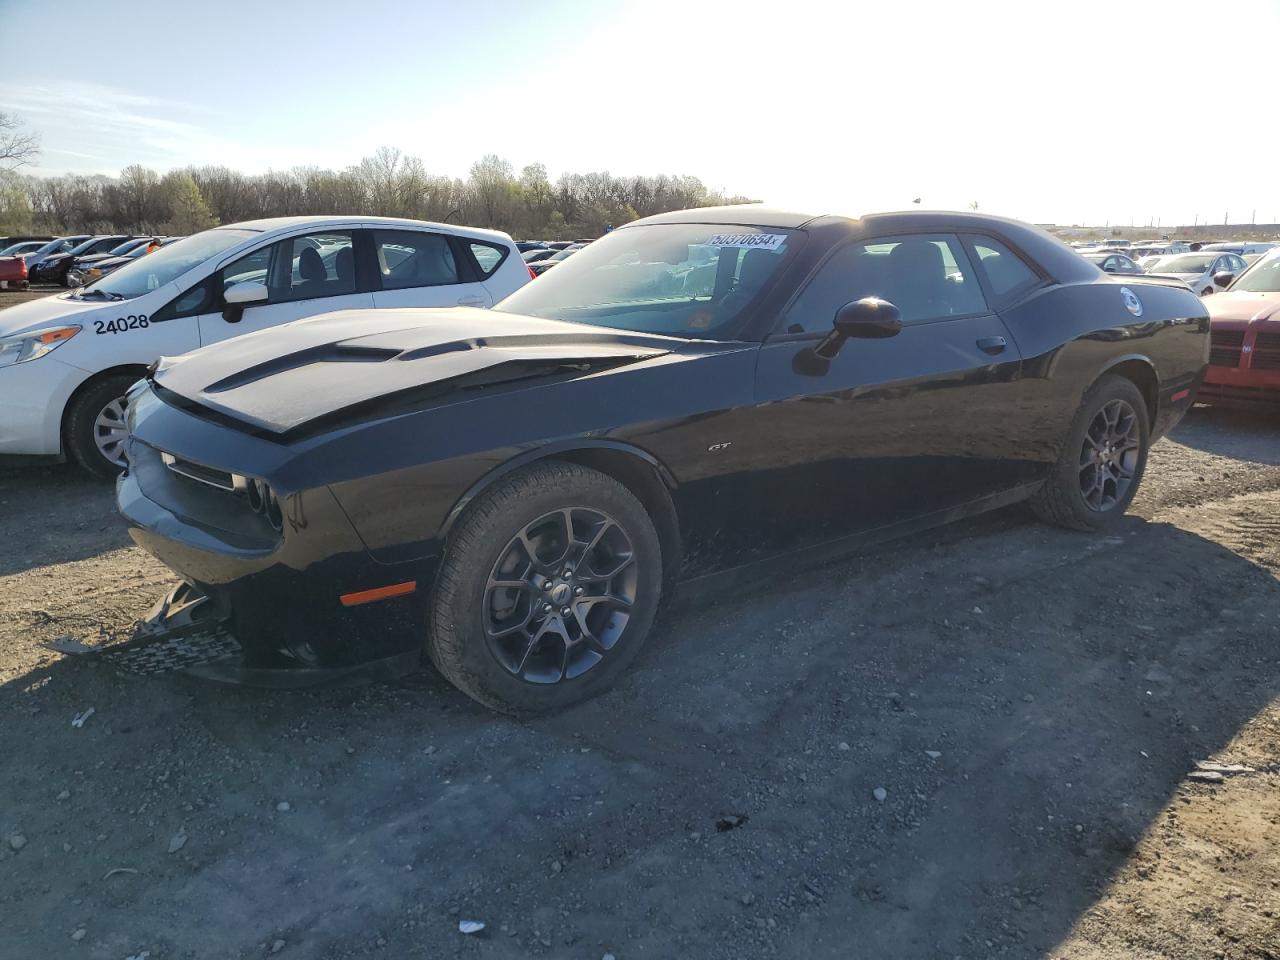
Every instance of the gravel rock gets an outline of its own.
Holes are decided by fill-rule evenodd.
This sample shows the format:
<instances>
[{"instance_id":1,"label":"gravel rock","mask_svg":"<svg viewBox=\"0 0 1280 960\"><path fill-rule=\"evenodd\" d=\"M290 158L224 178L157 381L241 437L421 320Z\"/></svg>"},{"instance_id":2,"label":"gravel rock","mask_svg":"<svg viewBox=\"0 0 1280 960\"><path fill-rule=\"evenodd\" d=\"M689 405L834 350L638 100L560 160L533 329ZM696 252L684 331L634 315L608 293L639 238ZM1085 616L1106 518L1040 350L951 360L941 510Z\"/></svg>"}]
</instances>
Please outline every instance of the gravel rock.
<instances>
[{"instance_id":1,"label":"gravel rock","mask_svg":"<svg viewBox=\"0 0 1280 960\"><path fill-rule=\"evenodd\" d=\"M871 792L875 800L883 803L887 797L887 790L882 787L877 787Z\"/></svg>"},{"instance_id":2,"label":"gravel rock","mask_svg":"<svg viewBox=\"0 0 1280 960\"><path fill-rule=\"evenodd\" d=\"M8 841L10 848L15 851L23 849L27 844L27 839L22 833L14 833L9 836Z\"/></svg>"}]
</instances>

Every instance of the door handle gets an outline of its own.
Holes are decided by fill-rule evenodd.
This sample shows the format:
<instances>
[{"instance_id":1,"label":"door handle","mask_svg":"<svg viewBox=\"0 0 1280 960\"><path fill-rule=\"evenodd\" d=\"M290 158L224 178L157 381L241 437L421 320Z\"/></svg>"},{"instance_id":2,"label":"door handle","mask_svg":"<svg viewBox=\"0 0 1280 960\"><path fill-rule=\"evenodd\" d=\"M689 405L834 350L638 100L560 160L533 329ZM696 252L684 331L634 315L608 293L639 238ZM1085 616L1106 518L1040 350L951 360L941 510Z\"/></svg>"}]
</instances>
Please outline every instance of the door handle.
<instances>
[{"instance_id":1,"label":"door handle","mask_svg":"<svg viewBox=\"0 0 1280 960\"><path fill-rule=\"evenodd\" d=\"M484 307L487 303L483 297L476 295L468 295L458 299L457 305L462 306Z\"/></svg>"},{"instance_id":2,"label":"door handle","mask_svg":"<svg viewBox=\"0 0 1280 960\"><path fill-rule=\"evenodd\" d=\"M976 345L984 352L991 355L997 355L1003 352L1007 346L1007 340L1002 336L981 337L976 341Z\"/></svg>"}]
</instances>

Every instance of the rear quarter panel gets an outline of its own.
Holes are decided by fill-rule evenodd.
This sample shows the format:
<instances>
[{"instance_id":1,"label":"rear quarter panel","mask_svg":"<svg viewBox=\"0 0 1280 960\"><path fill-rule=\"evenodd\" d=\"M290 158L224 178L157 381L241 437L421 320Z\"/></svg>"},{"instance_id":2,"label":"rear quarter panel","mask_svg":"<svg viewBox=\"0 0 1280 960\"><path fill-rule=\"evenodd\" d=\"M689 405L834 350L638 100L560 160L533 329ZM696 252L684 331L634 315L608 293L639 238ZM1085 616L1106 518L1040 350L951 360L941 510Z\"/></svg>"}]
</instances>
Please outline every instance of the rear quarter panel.
<instances>
[{"instance_id":1,"label":"rear quarter panel","mask_svg":"<svg viewBox=\"0 0 1280 960\"><path fill-rule=\"evenodd\" d=\"M1208 361L1208 312L1197 295L1177 287L1142 283L1126 276L1124 283L1109 279L1050 287L1001 312L1023 355L1023 403L1036 458L1048 462L1056 461L1073 417L1086 391L1106 372L1130 361L1150 367L1158 385L1152 429L1153 439L1167 431L1191 403ZM1122 292L1126 287L1138 297L1142 310L1140 317L1128 311ZM1189 388L1190 393L1176 402L1171 398Z\"/></svg>"}]
</instances>

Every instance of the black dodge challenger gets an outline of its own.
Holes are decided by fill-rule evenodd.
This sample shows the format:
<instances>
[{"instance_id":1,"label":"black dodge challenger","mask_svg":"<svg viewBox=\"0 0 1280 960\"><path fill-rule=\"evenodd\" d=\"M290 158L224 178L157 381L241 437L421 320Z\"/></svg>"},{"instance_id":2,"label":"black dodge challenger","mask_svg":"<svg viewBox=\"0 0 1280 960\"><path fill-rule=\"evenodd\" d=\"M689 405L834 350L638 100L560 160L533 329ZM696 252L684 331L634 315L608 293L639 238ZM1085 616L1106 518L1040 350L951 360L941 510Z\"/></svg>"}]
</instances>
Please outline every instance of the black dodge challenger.
<instances>
[{"instance_id":1,"label":"black dodge challenger","mask_svg":"<svg viewBox=\"0 0 1280 960\"><path fill-rule=\"evenodd\" d=\"M178 611L226 624L241 646L234 659L202 665L204 675L275 683L416 662L423 650L446 677L484 705L516 713L558 708L606 689L638 654L662 596L677 583L849 548L1026 499L1044 520L1089 532L1104 531L1124 513L1142 478L1148 447L1191 406L1208 358L1208 317L1201 300L1178 283L1109 277L1037 227L977 214L910 212L845 219L740 206L657 215L614 231L492 309L346 311L265 330L159 363L130 393L129 463L117 496L134 538L186 581L156 613L159 620Z\"/></svg>"}]
</instances>

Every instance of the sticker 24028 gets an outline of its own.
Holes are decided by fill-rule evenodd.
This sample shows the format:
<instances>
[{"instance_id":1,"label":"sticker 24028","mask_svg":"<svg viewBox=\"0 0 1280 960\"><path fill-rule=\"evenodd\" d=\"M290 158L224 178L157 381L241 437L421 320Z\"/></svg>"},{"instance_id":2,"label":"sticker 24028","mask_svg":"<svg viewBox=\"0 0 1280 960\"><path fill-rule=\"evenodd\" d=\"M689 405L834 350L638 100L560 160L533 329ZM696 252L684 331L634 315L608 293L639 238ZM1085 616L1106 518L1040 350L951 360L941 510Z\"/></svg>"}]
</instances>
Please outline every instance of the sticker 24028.
<instances>
[{"instance_id":1,"label":"sticker 24028","mask_svg":"<svg viewBox=\"0 0 1280 960\"><path fill-rule=\"evenodd\" d=\"M129 315L113 320L95 320L95 333L100 335L109 333L113 334L126 332L139 329L145 329L150 325L147 315Z\"/></svg>"}]
</instances>

